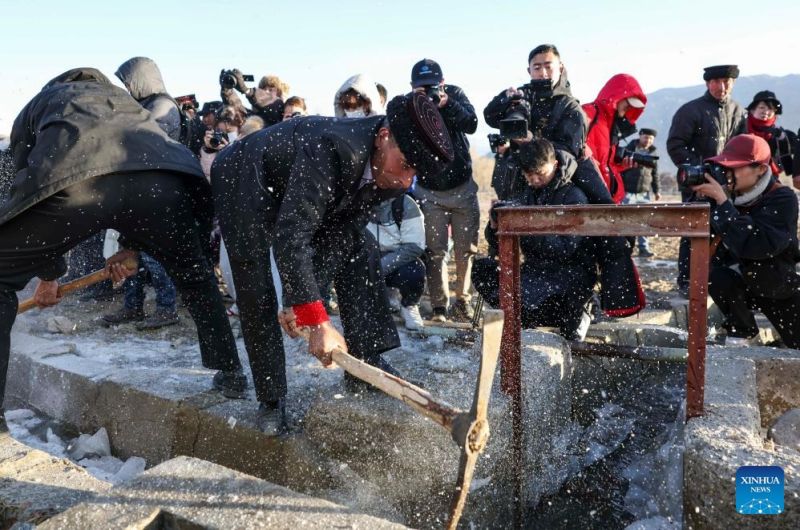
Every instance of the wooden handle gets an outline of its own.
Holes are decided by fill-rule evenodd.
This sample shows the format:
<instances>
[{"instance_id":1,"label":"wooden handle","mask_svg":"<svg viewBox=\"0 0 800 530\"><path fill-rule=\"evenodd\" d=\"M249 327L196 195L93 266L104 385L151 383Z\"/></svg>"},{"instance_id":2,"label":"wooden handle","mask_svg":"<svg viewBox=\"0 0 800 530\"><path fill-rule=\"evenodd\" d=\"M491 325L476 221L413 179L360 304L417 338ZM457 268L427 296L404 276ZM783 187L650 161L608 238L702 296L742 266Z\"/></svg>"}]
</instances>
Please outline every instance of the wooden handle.
<instances>
[{"instance_id":1,"label":"wooden handle","mask_svg":"<svg viewBox=\"0 0 800 530\"><path fill-rule=\"evenodd\" d=\"M414 385L400 378L387 373L352 356L339 349L332 351L332 360L346 371L356 377L379 389L388 395L403 402L413 409L434 421L448 430L452 432L453 420L463 411L435 398L425 390Z\"/></svg>"},{"instance_id":2,"label":"wooden handle","mask_svg":"<svg viewBox=\"0 0 800 530\"><path fill-rule=\"evenodd\" d=\"M64 296L78 290L80 290L100 282L109 278L109 276L105 269L99 270L59 286L58 291L58 296ZM21 314L38 306L33 298L29 298L19 303L17 314ZM138 266L138 262L133 259L127 259L121 263L129 270L135 270Z\"/></svg>"}]
</instances>

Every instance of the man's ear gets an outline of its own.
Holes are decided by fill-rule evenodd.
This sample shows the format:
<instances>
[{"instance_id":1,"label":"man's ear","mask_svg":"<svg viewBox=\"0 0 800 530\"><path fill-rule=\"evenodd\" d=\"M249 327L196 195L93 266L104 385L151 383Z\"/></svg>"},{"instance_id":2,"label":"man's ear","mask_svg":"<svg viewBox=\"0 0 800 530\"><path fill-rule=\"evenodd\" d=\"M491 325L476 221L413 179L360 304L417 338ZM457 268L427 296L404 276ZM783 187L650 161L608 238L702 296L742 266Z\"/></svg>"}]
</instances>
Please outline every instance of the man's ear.
<instances>
[{"instance_id":1,"label":"man's ear","mask_svg":"<svg viewBox=\"0 0 800 530\"><path fill-rule=\"evenodd\" d=\"M387 127L380 127L375 138L374 146L377 148L381 147L381 144L385 142L389 138L390 134L390 129Z\"/></svg>"}]
</instances>

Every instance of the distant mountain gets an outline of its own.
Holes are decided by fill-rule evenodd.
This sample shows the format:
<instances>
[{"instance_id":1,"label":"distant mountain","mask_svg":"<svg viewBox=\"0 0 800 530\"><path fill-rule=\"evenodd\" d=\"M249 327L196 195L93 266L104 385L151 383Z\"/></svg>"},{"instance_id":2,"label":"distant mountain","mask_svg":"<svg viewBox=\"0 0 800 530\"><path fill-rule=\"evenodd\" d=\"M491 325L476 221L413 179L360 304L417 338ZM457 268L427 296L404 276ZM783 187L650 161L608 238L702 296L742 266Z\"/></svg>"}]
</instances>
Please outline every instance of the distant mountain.
<instances>
[{"instance_id":1,"label":"distant mountain","mask_svg":"<svg viewBox=\"0 0 800 530\"><path fill-rule=\"evenodd\" d=\"M681 105L702 95L707 88L703 84L687 87L661 89L647 95L648 99L645 111L636 123L638 127L655 128L658 132L655 143L661 154L659 171L674 173L675 169L666 152L666 142L673 115ZM796 131L800 125L800 75L793 74L781 77L761 75L738 78L734 85L733 98L746 108L755 94L762 90L772 90L782 103L783 113L778 118L778 125Z\"/></svg>"}]
</instances>

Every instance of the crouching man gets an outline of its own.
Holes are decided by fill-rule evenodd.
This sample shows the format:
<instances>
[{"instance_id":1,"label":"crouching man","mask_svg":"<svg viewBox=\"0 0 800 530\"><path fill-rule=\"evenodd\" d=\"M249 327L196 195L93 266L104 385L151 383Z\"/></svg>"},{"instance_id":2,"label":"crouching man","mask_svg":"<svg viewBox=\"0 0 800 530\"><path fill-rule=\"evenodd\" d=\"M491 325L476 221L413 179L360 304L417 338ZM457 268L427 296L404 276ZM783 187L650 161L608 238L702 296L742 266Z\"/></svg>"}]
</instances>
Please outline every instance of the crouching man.
<instances>
[{"instance_id":1,"label":"crouching man","mask_svg":"<svg viewBox=\"0 0 800 530\"><path fill-rule=\"evenodd\" d=\"M714 255L710 275L709 293L724 315L729 343L747 343L759 334L752 310L761 310L777 330L784 344L791 348L800 349L800 277L796 271L796 264L800 259L798 247L798 202L794 191L780 183L770 168L771 154L769 144L763 139L750 133L733 137L725 146L721 154L706 160L727 168L727 187L723 186L708 174L705 183L692 188L698 196L712 198L711 227L721 241Z\"/></svg>"},{"instance_id":2,"label":"crouching man","mask_svg":"<svg viewBox=\"0 0 800 530\"><path fill-rule=\"evenodd\" d=\"M589 324L589 316L584 311L584 306L591 296L597 277L595 256L591 239L584 236L559 236L550 235L520 237L520 246L524 261L521 268L522 323L524 327L550 326L559 328L562 336L583 339ZM571 181L578 168L577 162L570 156L554 150L553 144L545 139L534 139L520 144L517 159L529 186L513 205L519 206L575 205L588 203L586 194ZM499 307L499 273L498 269L496 225L492 219L485 232L490 248L490 257L475 261L472 276L474 285L487 303L495 307Z\"/></svg>"},{"instance_id":3,"label":"crouching man","mask_svg":"<svg viewBox=\"0 0 800 530\"><path fill-rule=\"evenodd\" d=\"M231 262L245 342L253 373L259 407L259 427L266 433L279 433L285 426L284 400L286 393L285 355L278 318L278 307L270 270L269 257L272 246L283 287L285 311L281 313L280 324L294 337L301 326L310 328L309 351L327 364L330 352L337 347L386 371L394 372L380 355L400 345L381 276L380 255L375 239L366 229L371 210L381 202L402 194L411 184L414 174L434 174L453 158L453 147L437 110L424 94L395 97L388 105L387 115L354 119L299 117L252 134L222 151L213 164L211 174L216 210ZM344 337L331 325L321 300L320 286L332 281L338 295ZM359 381L346 375L345 383L350 391L361 391Z\"/></svg>"},{"instance_id":4,"label":"crouching man","mask_svg":"<svg viewBox=\"0 0 800 530\"><path fill-rule=\"evenodd\" d=\"M244 397L247 385L210 262L203 253L211 226L211 193L198 162L189 150L163 133L150 113L139 105L127 92L114 86L101 72L90 68L70 70L52 80L28 103L15 120L10 138L16 175L8 200L0 206L0 408L2 403L8 365L11 329L19 306L16 294L35 276L40 279L34 296L41 307L59 303L57 279L67 270L63 254L102 229L115 229L121 233L120 241L126 248L149 253L166 267L197 326L203 366L220 371L214 379L215 386L232 397ZM119 262L136 253L128 249L111 258L108 268L116 281L129 275Z\"/></svg>"}]
</instances>

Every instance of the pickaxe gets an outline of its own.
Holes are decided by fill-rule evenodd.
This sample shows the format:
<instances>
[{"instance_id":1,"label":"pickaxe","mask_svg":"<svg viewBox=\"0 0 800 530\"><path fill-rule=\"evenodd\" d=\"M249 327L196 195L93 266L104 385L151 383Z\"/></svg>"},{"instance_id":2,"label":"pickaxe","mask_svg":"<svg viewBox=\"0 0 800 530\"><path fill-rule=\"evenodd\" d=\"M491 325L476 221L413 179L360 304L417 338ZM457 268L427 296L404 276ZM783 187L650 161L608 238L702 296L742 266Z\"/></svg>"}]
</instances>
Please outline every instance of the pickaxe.
<instances>
[{"instance_id":1,"label":"pickaxe","mask_svg":"<svg viewBox=\"0 0 800 530\"><path fill-rule=\"evenodd\" d=\"M58 295L63 296L72 292L83 289L99 282L111 278L105 268L89 274L58 286ZM33 298L29 298L19 303L17 314L23 313L37 306ZM136 270L138 266L137 260L133 258L128 258L121 263L130 271Z\"/></svg>"},{"instance_id":2,"label":"pickaxe","mask_svg":"<svg viewBox=\"0 0 800 530\"><path fill-rule=\"evenodd\" d=\"M479 454L485 449L490 432L487 414L491 390L498 360L503 323L503 313L499 310L486 310L484 317L482 352L478 379L471 409L466 411L456 408L434 397L427 391L400 378L387 373L358 359L339 349L335 349L330 358L347 372L379 389L388 395L403 402L448 430L461 450L458 478L454 492L447 525L447 529L455 529L463 511Z\"/></svg>"}]
</instances>

